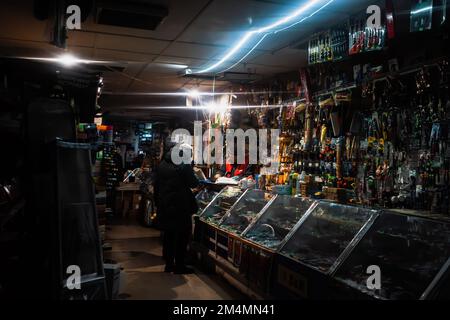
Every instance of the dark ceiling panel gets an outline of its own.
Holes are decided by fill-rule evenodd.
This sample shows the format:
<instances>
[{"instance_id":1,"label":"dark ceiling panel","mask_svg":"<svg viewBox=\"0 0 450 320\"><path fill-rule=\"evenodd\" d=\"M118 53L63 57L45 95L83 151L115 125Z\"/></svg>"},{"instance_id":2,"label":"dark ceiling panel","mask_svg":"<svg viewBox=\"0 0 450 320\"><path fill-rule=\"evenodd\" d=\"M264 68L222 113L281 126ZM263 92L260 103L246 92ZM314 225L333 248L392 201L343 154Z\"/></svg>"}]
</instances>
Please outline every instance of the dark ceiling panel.
<instances>
[{"instance_id":1,"label":"dark ceiling panel","mask_svg":"<svg viewBox=\"0 0 450 320\"><path fill-rule=\"evenodd\" d=\"M219 54L223 52L225 48L220 46L191 44L184 42L175 42L169 47L164 51L164 55L171 55L175 56L180 55L185 55L190 58L209 59L213 58L214 56Z\"/></svg>"},{"instance_id":2,"label":"dark ceiling panel","mask_svg":"<svg viewBox=\"0 0 450 320\"><path fill-rule=\"evenodd\" d=\"M151 3L139 3L135 2L131 3L126 3L114 1L103 1L97 1L96 14L96 22L100 24L148 30L155 30L169 13L167 6L163 5L158 5Z\"/></svg>"},{"instance_id":3,"label":"dark ceiling panel","mask_svg":"<svg viewBox=\"0 0 450 320\"><path fill-rule=\"evenodd\" d=\"M83 29L95 32L104 32L127 36L148 37L156 38L162 40L173 40L178 35L205 4L209 0L188 0L188 6L186 0L170 0L158 1L152 0L150 1L138 1L143 3L167 7L168 11L168 16L164 19L161 22L155 30L144 30L129 28L114 26L108 26L95 23L94 16L91 16L83 25ZM111 2L116 2L115 0Z\"/></svg>"},{"instance_id":4,"label":"dark ceiling panel","mask_svg":"<svg viewBox=\"0 0 450 320\"><path fill-rule=\"evenodd\" d=\"M190 42L200 41L207 43L218 44L228 46L236 41L243 33L252 28L263 26L270 21L274 21L280 18L289 9L285 6L273 3L259 2L248 0L244 1L240 0L233 0L221 1L215 0L205 11L192 25L183 35L179 40Z\"/></svg>"}]
</instances>

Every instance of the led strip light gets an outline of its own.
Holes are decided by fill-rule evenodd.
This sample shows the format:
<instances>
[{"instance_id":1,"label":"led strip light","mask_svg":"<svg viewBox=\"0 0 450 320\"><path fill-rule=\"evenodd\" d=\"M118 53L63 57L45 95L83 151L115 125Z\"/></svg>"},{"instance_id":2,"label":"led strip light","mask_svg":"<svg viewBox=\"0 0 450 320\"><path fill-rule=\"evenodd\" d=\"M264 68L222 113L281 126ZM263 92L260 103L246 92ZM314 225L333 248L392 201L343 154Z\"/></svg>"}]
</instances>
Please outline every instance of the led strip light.
<instances>
[{"instance_id":1,"label":"led strip light","mask_svg":"<svg viewBox=\"0 0 450 320\"><path fill-rule=\"evenodd\" d=\"M208 67L197 71L193 70L192 73L206 73L218 68L218 67L222 65L238 52L254 35L262 35L262 38L239 60L231 66L216 73L224 72L232 68L244 60L250 53L254 51L259 44L264 40L267 35L283 31L300 23L311 17L319 12L335 0L329 0L316 10L307 16L304 17L300 20L293 23L291 22L316 5L325 1L323 0L311 0L295 11L290 15L283 18L267 26L254 30L246 32L240 41L223 56L219 61ZM291 24L280 29L274 30L288 23L292 23Z\"/></svg>"}]
</instances>

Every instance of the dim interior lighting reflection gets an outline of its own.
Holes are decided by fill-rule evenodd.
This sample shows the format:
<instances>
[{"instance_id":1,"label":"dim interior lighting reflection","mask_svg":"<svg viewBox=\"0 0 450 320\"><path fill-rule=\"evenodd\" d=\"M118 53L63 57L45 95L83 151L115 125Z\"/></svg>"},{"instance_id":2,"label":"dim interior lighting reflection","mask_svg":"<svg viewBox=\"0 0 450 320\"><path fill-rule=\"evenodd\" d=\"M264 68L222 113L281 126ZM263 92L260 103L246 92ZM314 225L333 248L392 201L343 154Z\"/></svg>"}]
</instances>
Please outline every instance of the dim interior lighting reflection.
<instances>
[{"instance_id":1,"label":"dim interior lighting reflection","mask_svg":"<svg viewBox=\"0 0 450 320\"><path fill-rule=\"evenodd\" d=\"M223 71L225 71L230 69L247 57L264 39L268 34L282 31L300 23L319 12L335 0L330 0L326 1L322 0L310 0L291 14L267 26L254 30L246 32L239 42L218 61L209 67L193 72L196 73L206 73L211 71L222 65L232 57L255 35L262 35L262 38L236 63L232 66ZM324 4L309 15L299 21L293 22L300 16L312 8L320 3ZM276 30L276 28L286 26L280 30ZM289 23L292 25L284 26Z\"/></svg>"}]
</instances>

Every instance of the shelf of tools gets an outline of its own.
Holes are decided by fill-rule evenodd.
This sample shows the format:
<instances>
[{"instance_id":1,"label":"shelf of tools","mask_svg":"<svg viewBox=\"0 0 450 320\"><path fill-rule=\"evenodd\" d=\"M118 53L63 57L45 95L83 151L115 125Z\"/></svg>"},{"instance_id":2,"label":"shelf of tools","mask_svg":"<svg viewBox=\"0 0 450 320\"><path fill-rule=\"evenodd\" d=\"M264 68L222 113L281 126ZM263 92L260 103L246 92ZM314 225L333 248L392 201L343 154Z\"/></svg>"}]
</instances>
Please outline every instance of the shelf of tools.
<instances>
[{"instance_id":1,"label":"shelf of tools","mask_svg":"<svg viewBox=\"0 0 450 320\"><path fill-rule=\"evenodd\" d=\"M448 214L448 195L450 151L448 147L449 137L448 129L450 118L448 94L448 61L444 58L413 66L401 71L373 75L360 84L351 84L319 92L313 96L319 102L307 113L305 99L288 100L283 115L289 114L291 108L301 113L287 117L283 116L280 171L285 177L278 182L291 183L293 194L323 197L334 200L391 208L403 208ZM353 105L352 96L360 95L358 110ZM309 187L296 187L293 183L297 179ZM308 118L313 118L312 131L309 127ZM293 159L283 158L284 154L293 155ZM350 191L339 195L339 189ZM319 183L320 188L314 187L314 183ZM290 144L282 144L287 139Z\"/></svg>"},{"instance_id":2,"label":"shelf of tools","mask_svg":"<svg viewBox=\"0 0 450 320\"><path fill-rule=\"evenodd\" d=\"M314 35L309 42L308 51L309 67L302 71L299 96L283 101L280 113L281 149L280 166L278 183L290 185L292 194L296 194L377 207L418 210L430 213L449 214L449 124L450 116L448 92L449 67L445 49L435 50L437 54L419 63L412 63L404 44L411 45L409 40L391 41L389 26L372 30L362 25L360 20L352 18L347 22L347 26L338 26L332 30ZM433 39L425 34L416 37L425 43L432 43ZM334 47L343 43L349 48L347 54ZM348 28L349 39L342 37L342 28ZM399 60L404 66L400 70ZM404 37L410 39L413 34Z\"/></svg>"}]
</instances>

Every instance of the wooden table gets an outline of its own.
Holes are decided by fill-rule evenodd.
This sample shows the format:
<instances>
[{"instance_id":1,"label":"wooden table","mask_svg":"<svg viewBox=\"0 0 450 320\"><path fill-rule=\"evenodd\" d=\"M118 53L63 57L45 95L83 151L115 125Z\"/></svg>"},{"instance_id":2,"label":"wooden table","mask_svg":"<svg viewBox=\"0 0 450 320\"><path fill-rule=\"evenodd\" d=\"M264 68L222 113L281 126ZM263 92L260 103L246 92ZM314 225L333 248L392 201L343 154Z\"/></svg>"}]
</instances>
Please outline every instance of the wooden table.
<instances>
[{"instance_id":1,"label":"wooden table","mask_svg":"<svg viewBox=\"0 0 450 320\"><path fill-rule=\"evenodd\" d=\"M122 214L122 217L128 217L130 214L130 212L136 212L139 208L140 203L140 199L136 201L135 200L137 196L141 197L140 183L132 182L134 183L121 183L117 188L116 186L116 191L120 193L120 206ZM138 207L135 206L136 202Z\"/></svg>"}]
</instances>

